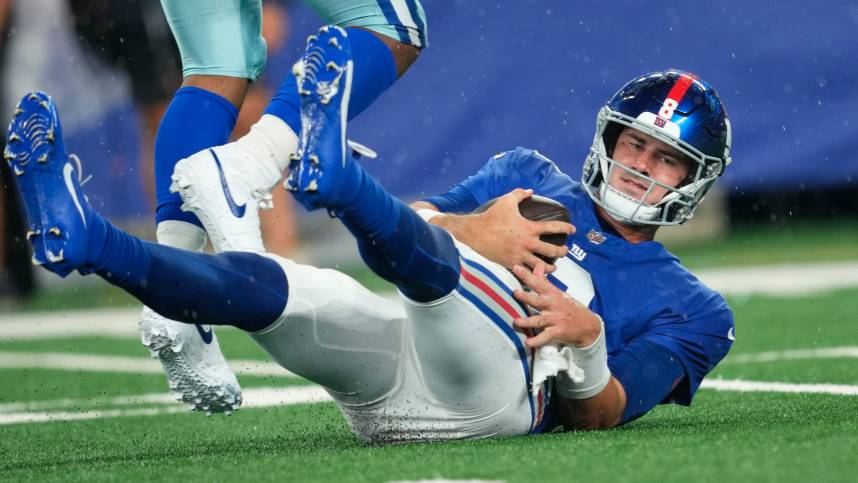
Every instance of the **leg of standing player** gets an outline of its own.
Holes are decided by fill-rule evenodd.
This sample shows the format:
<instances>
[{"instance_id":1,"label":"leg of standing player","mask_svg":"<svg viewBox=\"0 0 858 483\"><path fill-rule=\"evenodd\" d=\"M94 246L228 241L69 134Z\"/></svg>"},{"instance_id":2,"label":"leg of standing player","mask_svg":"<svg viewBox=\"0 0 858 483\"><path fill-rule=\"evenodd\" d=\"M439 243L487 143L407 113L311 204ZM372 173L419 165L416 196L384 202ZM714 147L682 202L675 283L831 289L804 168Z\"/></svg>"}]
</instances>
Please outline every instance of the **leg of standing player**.
<instances>
[{"instance_id":1,"label":"leg of standing player","mask_svg":"<svg viewBox=\"0 0 858 483\"><path fill-rule=\"evenodd\" d=\"M260 73L265 56L265 45L260 35L260 1L212 2L162 0L182 55L186 84L177 94L162 122L156 147L156 187L158 202L157 222L160 241L191 249L200 249L206 238L199 226L204 225L216 250L263 251L256 203L266 205L269 188L277 181L286 162L295 149L300 122L295 113L299 102L293 76L284 83L263 117L244 138L235 143L200 152L176 167L177 160L203 148L224 143L235 121L233 105L243 96L246 82ZM413 18L407 11L402 20L390 11L379 9L376 2L339 2L340 6L360 6L358 10L340 9L336 3L324 2L315 6L325 18L382 32L357 31L361 78L357 84L363 89L355 97L355 112L362 110L395 80L416 58L418 47L425 45L425 25L419 5ZM183 329L188 339L199 342L185 327L160 319L144 326L144 341L152 345L150 332L182 335ZM205 365L223 368L218 374L231 385L234 379L223 361ZM397 32L409 34L409 43L397 42L383 35ZM222 359L215 344L202 347L214 359ZM167 189L171 186L171 175L177 177L172 187L181 191L185 204ZM200 367L199 362L188 359L181 367ZM195 126L195 133L188 133L187 125ZM194 213L183 212L181 208L190 208ZM367 11L373 4L377 11Z\"/></svg>"},{"instance_id":2,"label":"leg of standing player","mask_svg":"<svg viewBox=\"0 0 858 483\"><path fill-rule=\"evenodd\" d=\"M279 179L296 149L301 126L299 97L294 73L288 76L272 99L260 121L253 126L248 134L235 142L198 153L178 163L174 171L174 189L180 192L187 208L198 216L217 250L261 250L262 246L258 223L257 206L270 206L270 189ZM316 1L307 2L325 21L346 26L353 44L355 73L349 115L354 117L365 109L400 77L414 61L426 43L426 24L422 9L416 0L385 2L361 0L339 1ZM221 172L230 192L224 197Z\"/></svg>"},{"instance_id":3,"label":"leg of standing player","mask_svg":"<svg viewBox=\"0 0 858 483\"><path fill-rule=\"evenodd\" d=\"M170 177L177 161L207 147L224 143L230 136L249 83L262 73L266 56L266 46L261 34L261 2L257 0L163 0L162 5L169 25L177 41L182 59L184 81L170 103L161 121L156 137L154 149L157 237L161 244L197 251L203 250L206 242L206 235L199 220L192 214L181 211L181 198L169 192ZM204 326L195 327L170 321L148 308L144 308L140 323L141 340L163 364L170 387L196 409L210 411L230 411L239 405L241 400L239 384L220 352L216 337Z\"/></svg>"}]
</instances>

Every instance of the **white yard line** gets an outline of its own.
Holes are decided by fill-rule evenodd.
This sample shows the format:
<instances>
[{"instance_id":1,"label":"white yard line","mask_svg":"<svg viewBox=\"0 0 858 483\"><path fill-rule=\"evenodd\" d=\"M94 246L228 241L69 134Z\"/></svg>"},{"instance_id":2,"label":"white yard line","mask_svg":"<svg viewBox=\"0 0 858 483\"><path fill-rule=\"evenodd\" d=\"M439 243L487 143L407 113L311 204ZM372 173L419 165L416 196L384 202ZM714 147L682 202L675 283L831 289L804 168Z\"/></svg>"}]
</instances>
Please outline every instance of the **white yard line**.
<instances>
[{"instance_id":1,"label":"white yard line","mask_svg":"<svg viewBox=\"0 0 858 483\"><path fill-rule=\"evenodd\" d=\"M700 270L694 271L703 282L722 293L728 295L765 294L776 296L799 296L827 290L858 287L858 262L827 262L825 263L762 266ZM88 336L115 337L136 337L140 309L135 307L128 309L103 309L21 314L0 314L0 341ZM394 297L393 293L384 295Z\"/></svg>"},{"instance_id":2,"label":"white yard line","mask_svg":"<svg viewBox=\"0 0 858 483\"><path fill-rule=\"evenodd\" d=\"M9 424L82 420L126 416L142 416L185 412L189 409L175 402L167 395L158 393L135 396L97 399L97 403L115 405L162 404L162 407L99 409L76 411L31 411L52 407L92 407L93 399L76 400L66 399L28 403L11 403L0 405L0 425ZM714 379L703 381L701 388L722 391L822 394L849 396L858 396L858 386L829 384L799 384L776 382ZM244 402L242 408L256 408L327 402L332 400L321 387L312 385L280 388L248 388L243 391Z\"/></svg>"},{"instance_id":3,"label":"white yard line","mask_svg":"<svg viewBox=\"0 0 858 483\"><path fill-rule=\"evenodd\" d=\"M95 419L124 416L142 416L188 412L189 408L176 402L167 395L158 393L146 395L105 399L101 401L116 405L128 405L145 403L164 404L164 407L70 411L22 411L19 406L26 403L15 403L0 405L0 425L8 424L67 421ZM251 388L243 390L243 408L256 408L327 402L331 399L320 386L294 386L283 388ZM64 406L92 406L90 400L77 400L64 399L55 401L45 401L32 403L35 407Z\"/></svg>"},{"instance_id":4,"label":"white yard line","mask_svg":"<svg viewBox=\"0 0 858 483\"><path fill-rule=\"evenodd\" d=\"M736 364L761 363L784 360L828 359L829 358L858 358L858 347L854 346L846 346L842 347L819 348L809 349L799 349L730 355L721 364Z\"/></svg>"},{"instance_id":5,"label":"white yard line","mask_svg":"<svg viewBox=\"0 0 858 483\"><path fill-rule=\"evenodd\" d=\"M712 379L705 379L702 383L700 387L704 389L710 389L720 391L757 392L792 393L817 394L825 394L851 396L858 396L858 385L822 384L807 384L738 380Z\"/></svg>"},{"instance_id":6,"label":"white yard line","mask_svg":"<svg viewBox=\"0 0 858 483\"><path fill-rule=\"evenodd\" d=\"M162 374L163 370L159 362L152 358L119 356L115 355L100 355L65 352L38 352L0 351L0 368L48 369L53 370L148 374ZM731 364L763 363L784 360L827 359L832 358L858 358L858 346L845 346L824 348L799 349L730 355L721 364ZM297 376L272 362L256 360L238 360L233 359L227 361L236 374L250 376L296 378Z\"/></svg>"},{"instance_id":7,"label":"white yard line","mask_svg":"<svg viewBox=\"0 0 858 483\"><path fill-rule=\"evenodd\" d=\"M163 369L158 359L149 358L72 353L33 352L0 351L0 368L25 368L101 372L163 374ZM298 377L276 364L271 362L252 360L228 360L230 366L238 375L272 377Z\"/></svg>"}]
</instances>

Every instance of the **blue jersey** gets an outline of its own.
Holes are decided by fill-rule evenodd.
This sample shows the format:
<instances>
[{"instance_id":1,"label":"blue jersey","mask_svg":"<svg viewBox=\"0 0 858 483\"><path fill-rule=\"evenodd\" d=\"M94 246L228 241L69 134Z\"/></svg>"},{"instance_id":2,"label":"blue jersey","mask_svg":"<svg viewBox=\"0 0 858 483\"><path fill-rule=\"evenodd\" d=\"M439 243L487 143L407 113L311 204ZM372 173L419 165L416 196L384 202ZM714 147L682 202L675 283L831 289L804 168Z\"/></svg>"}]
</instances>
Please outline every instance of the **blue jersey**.
<instances>
[{"instance_id":1,"label":"blue jersey","mask_svg":"<svg viewBox=\"0 0 858 483\"><path fill-rule=\"evenodd\" d=\"M557 261L557 271L549 277L551 281L601 316L605 322L607 346L612 373L625 388L629 406L633 406L655 387L662 388L648 407L628 408L624 421L641 415L658 402L675 402L688 405L703 379L727 353L733 341L733 316L723 297L700 282L671 254L657 241L630 244L600 219L591 200L581 184L562 173L554 163L536 151L519 148L495 156L476 174L466 179L445 194L424 199L445 212L458 213L470 212L485 202L518 188L533 189L536 194L554 199L567 207L577 231L569 239L567 257Z\"/></svg>"}]
</instances>

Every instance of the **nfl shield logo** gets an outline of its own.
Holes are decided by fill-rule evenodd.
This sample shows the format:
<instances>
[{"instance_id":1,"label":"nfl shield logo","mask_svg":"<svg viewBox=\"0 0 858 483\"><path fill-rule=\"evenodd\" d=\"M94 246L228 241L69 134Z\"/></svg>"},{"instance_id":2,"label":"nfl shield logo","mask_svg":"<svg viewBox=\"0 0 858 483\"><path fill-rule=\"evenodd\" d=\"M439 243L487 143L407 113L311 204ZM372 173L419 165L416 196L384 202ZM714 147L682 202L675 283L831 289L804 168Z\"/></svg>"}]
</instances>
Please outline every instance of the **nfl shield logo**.
<instances>
[{"instance_id":1,"label":"nfl shield logo","mask_svg":"<svg viewBox=\"0 0 858 483\"><path fill-rule=\"evenodd\" d=\"M594 230L590 230L586 235L586 238L591 242L595 244L599 244L603 243L606 239L604 235Z\"/></svg>"},{"instance_id":2,"label":"nfl shield logo","mask_svg":"<svg viewBox=\"0 0 858 483\"><path fill-rule=\"evenodd\" d=\"M657 127L662 128L666 126L667 120L659 116L656 116L655 120L654 118L654 123Z\"/></svg>"}]
</instances>

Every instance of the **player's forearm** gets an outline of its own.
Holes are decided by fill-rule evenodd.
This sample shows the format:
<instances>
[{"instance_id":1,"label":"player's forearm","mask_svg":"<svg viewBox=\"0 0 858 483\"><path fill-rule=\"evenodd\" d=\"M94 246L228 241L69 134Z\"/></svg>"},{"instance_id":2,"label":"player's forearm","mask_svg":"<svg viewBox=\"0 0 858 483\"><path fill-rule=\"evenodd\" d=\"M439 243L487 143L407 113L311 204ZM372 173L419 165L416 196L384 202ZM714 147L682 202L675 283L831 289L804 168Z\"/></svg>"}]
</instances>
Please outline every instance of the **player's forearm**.
<instances>
[{"instance_id":1,"label":"player's forearm","mask_svg":"<svg viewBox=\"0 0 858 483\"><path fill-rule=\"evenodd\" d=\"M428 222L444 228L461 242L469 244L471 230L473 226L472 221L473 215L458 215L440 212L437 207L427 202L419 201L411 204L410 207L417 212ZM437 215L430 213L436 211Z\"/></svg>"},{"instance_id":2,"label":"player's forearm","mask_svg":"<svg viewBox=\"0 0 858 483\"><path fill-rule=\"evenodd\" d=\"M610 381L600 393L587 399L570 399L559 396L557 415L565 430L591 430L606 429L617 426L620 422L626 403L626 397L624 389L616 378L611 377Z\"/></svg>"}]
</instances>

